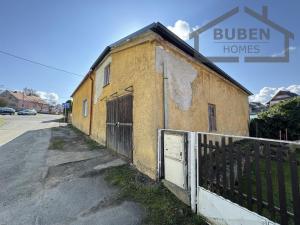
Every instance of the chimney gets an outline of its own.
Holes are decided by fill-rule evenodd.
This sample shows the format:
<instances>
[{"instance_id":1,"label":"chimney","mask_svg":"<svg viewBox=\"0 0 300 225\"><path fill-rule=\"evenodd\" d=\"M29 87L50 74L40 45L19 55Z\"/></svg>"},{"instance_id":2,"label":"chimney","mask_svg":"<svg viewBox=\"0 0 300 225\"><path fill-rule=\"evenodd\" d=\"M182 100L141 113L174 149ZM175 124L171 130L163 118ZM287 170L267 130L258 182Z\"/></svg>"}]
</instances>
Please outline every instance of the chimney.
<instances>
[{"instance_id":1,"label":"chimney","mask_svg":"<svg viewBox=\"0 0 300 225\"><path fill-rule=\"evenodd\" d=\"M267 6L263 6L262 9L262 16L265 18L269 17L268 16L268 7Z\"/></svg>"}]
</instances>

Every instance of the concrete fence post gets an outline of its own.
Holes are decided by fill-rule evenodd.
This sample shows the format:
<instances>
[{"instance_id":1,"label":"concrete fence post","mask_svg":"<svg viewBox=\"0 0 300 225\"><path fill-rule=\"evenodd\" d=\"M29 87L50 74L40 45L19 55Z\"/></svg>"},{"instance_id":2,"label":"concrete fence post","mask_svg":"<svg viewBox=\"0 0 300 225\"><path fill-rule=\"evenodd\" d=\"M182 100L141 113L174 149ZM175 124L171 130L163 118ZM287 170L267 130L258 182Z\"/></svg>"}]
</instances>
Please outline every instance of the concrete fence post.
<instances>
[{"instance_id":1,"label":"concrete fence post","mask_svg":"<svg viewBox=\"0 0 300 225\"><path fill-rule=\"evenodd\" d=\"M188 152L190 152L190 159L191 167L190 165L191 183L190 189L191 191L191 208L193 212L196 212L197 196L197 170L196 153L197 143L196 136L196 132L189 132L188 135L189 135L189 139Z\"/></svg>"}]
</instances>

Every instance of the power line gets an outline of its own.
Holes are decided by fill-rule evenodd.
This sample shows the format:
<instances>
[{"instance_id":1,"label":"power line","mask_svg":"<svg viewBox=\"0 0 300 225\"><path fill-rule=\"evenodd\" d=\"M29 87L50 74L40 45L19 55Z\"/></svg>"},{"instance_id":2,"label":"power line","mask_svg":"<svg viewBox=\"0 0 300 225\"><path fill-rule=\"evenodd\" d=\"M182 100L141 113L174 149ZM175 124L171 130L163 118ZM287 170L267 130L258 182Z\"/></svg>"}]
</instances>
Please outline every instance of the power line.
<instances>
[{"instance_id":1,"label":"power line","mask_svg":"<svg viewBox=\"0 0 300 225\"><path fill-rule=\"evenodd\" d=\"M0 50L0 54L1 53L5 55L7 55L11 57L16 58L20 60L21 60L34 64L45 67L49 69L50 69L66 73L82 78L83 76L79 74L62 69L49 65L44 64L36 61L19 56L15 55L5 51Z\"/></svg>"}]
</instances>

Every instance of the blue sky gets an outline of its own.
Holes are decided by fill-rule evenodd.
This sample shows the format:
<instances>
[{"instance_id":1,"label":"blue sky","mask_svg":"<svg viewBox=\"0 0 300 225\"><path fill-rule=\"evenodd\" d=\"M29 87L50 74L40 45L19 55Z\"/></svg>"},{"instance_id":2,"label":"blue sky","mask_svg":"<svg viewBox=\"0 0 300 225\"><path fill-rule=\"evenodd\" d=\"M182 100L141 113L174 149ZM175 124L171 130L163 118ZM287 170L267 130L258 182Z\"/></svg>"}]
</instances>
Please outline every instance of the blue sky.
<instances>
[{"instance_id":1,"label":"blue sky","mask_svg":"<svg viewBox=\"0 0 300 225\"><path fill-rule=\"evenodd\" d=\"M0 0L0 51L4 51L80 74L84 75L101 52L106 46L131 33L157 20L167 26L174 26L175 22L179 20L187 22L191 28L202 25L237 6L242 7L247 6L261 13L261 7L266 4L269 8L269 18L283 27L294 33L295 37L290 44L293 48L290 57L290 63L218 63L217 65L254 93L258 93L263 87L277 88L300 84L299 64L300 60L299 50L300 46L299 42L300 28L299 24L300 18L299 12L300 2L288 0L284 1L245 1L229 0L185 1L140 1L79 1L74 0L32 1ZM65 102L82 78L57 71L51 70L15 59L0 53L0 86L10 89L21 89L28 87L41 91L58 93L61 101ZM215 54L215 46L204 38L200 40L200 51L205 55ZM232 19L228 25L243 26L243 19ZM281 52L274 47L274 54Z\"/></svg>"}]
</instances>

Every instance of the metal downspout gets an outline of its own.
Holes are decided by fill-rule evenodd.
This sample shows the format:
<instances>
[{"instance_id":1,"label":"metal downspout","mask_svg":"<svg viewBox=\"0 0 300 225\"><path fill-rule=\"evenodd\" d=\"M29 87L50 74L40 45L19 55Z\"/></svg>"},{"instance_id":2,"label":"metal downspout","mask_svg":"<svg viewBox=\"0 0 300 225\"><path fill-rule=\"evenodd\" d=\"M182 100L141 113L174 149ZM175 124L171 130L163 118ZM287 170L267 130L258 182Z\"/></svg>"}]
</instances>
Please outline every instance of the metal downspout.
<instances>
[{"instance_id":1,"label":"metal downspout","mask_svg":"<svg viewBox=\"0 0 300 225\"><path fill-rule=\"evenodd\" d=\"M164 129L168 129L169 125L169 121L168 114L169 110L168 105L168 80L166 67L164 61L163 66L163 105L164 103L163 107L164 115L163 114L164 122Z\"/></svg>"},{"instance_id":2,"label":"metal downspout","mask_svg":"<svg viewBox=\"0 0 300 225\"><path fill-rule=\"evenodd\" d=\"M89 78L91 81L91 93L90 108L90 114L89 129L89 135L88 133L89 137L91 135L92 127L93 111L93 101L94 95L93 97L94 91L94 80L91 75L91 71L90 70L90 74Z\"/></svg>"}]
</instances>

